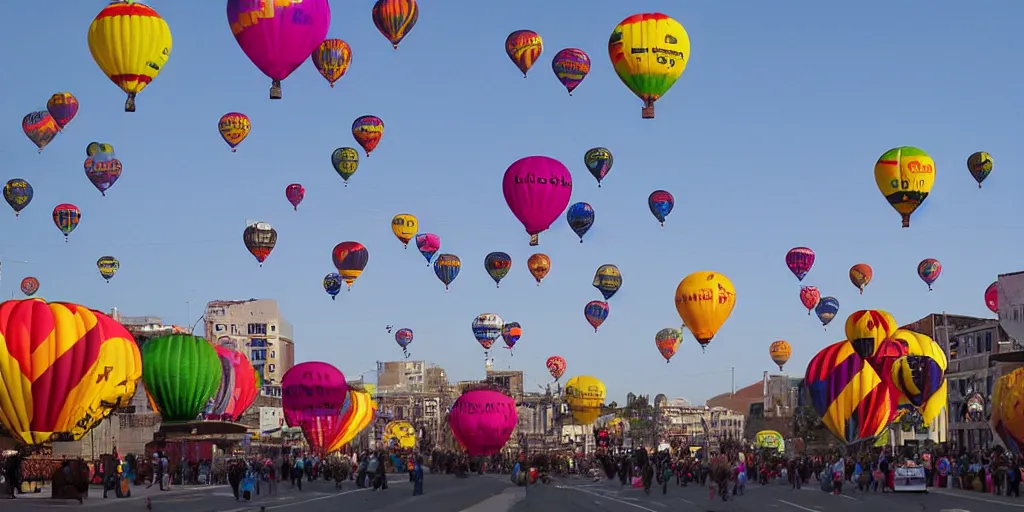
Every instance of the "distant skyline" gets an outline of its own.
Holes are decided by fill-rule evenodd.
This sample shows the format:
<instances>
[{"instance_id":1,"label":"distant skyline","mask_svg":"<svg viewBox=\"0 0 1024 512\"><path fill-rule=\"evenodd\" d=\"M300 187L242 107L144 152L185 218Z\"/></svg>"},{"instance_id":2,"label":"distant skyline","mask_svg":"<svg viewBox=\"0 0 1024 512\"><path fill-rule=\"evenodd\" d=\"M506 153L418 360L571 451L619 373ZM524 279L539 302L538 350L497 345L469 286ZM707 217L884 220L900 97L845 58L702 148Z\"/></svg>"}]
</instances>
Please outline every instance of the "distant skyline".
<instances>
[{"instance_id":1,"label":"distant skyline","mask_svg":"<svg viewBox=\"0 0 1024 512\"><path fill-rule=\"evenodd\" d=\"M324 360L353 373L403 356L385 325L414 329L411 357L444 366L453 381L483 378L483 352L469 329L474 316L490 311L524 327L514 355L494 345L495 368L522 367L530 390L550 381L543 361L555 353L568 359L564 380L579 374L602 378L610 400L623 402L627 392L684 397L696 403L728 390L733 366L738 389L776 368L767 355L770 342L786 338L794 349L784 373L798 376L817 349L843 338L843 320L858 308L888 309L902 325L941 311L991 318L981 296L998 273L1020 270L1024 227L1014 206L1024 185L1019 117L1024 108L1018 27L1024 4L1007 0L970 4L948 1L777 4L754 2L548 2L523 0L513 3L421 2L419 21L397 51L373 28L370 2L333 2L330 35L350 42L354 58L348 74L332 89L308 61L283 82L283 100L268 100L269 81L242 53L228 29L223 2L150 1L169 23L175 41L164 71L137 98L137 113L123 113L124 94L101 73L89 55L85 31L106 1L12 3L1 36L11 71L0 112L0 150L6 160L2 181L17 177L31 181L36 196L20 217L0 213L1 294L16 297L22 276L40 279L39 296L192 326L212 299L274 298L295 329L296 361ZM616 78L605 49L612 28L631 13L665 12L687 27L694 55L680 81L657 104L655 120L640 119L641 102ZM561 217L534 247L501 196L501 176L509 164L527 155L551 155L574 173L573 200L593 204L597 222L581 244ZM667 365L653 345L656 331L681 324L672 300L680 279L701 269L723 272L736 286L738 306L705 351L687 334L678 355ZM937 162L937 184L907 230L876 188L871 169L882 152L900 145L920 146ZM405 250L389 229L393 214L417 214L423 231L441 235L441 251L459 255L464 267L448 293L414 247ZM21 131L20 120L58 91L71 91L82 103L78 117L39 156ZM384 138L345 186L329 164L334 148L354 145L349 126L364 113L382 117ZM357 240L369 248L369 265L353 287L332 301L321 287L335 243ZM83 176L84 147L91 141L111 142L125 169L103 198ZM625 283L610 301L610 317L596 335L583 318L583 305L601 295L590 285L598 265L618 265ZM524 27L541 33L546 49L525 80L503 51L507 33ZM551 72L550 57L566 46L584 49L594 66L570 98ZM799 305L799 284L814 285L841 302L840 314L826 330ZM261 268L241 244L243 227L256 219L274 225L278 245ZM233 154L216 132L219 116L233 110L250 115L253 131ZM596 145L611 148L616 162L600 188L582 165L583 152ZM785 252L796 245L814 248L818 261L800 284L783 264ZM50 210L63 201L77 204L84 216L67 243L53 224ZM993 154L995 169L980 191L965 167L967 156L980 149ZM498 249L512 255L513 267L498 289L483 270L483 256ZM648 210L646 198L655 188L673 192L677 204L662 229ZM539 287L526 270L525 261L536 250L550 255L553 270ZM930 293L915 268L927 256L941 260L944 271ZM847 278L855 263L870 263L875 277L861 296ZM106 254L120 259L120 272L106 284L94 264ZM305 186L307 196L295 212L283 191L295 181Z\"/></svg>"}]
</instances>

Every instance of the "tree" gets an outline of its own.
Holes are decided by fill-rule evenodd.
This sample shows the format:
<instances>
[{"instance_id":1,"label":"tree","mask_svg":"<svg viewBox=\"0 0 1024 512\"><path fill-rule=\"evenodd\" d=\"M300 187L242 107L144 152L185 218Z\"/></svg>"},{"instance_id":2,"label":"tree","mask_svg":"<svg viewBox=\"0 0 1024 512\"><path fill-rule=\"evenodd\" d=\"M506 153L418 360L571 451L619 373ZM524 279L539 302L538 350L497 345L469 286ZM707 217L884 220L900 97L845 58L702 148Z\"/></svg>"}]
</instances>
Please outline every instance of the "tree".
<instances>
[{"instance_id":1,"label":"tree","mask_svg":"<svg viewBox=\"0 0 1024 512\"><path fill-rule=\"evenodd\" d=\"M805 405L796 409L794 413L792 425L794 436L798 438L802 438L809 442L827 439L827 435L826 430L817 412L813 407Z\"/></svg>"}]
</instances>

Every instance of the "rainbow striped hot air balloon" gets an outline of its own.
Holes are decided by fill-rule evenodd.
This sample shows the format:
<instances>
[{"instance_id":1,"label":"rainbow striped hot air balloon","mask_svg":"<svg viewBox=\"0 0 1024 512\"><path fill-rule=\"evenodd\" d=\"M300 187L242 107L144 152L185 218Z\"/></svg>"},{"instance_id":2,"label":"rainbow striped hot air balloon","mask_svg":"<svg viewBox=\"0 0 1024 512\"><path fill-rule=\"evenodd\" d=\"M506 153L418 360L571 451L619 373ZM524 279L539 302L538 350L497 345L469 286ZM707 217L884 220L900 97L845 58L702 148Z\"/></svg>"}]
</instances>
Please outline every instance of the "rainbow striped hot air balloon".
<instances>
[{"instance_id":1,"label":"rainbow striped hot air balloon","mask_svg":"<svg viewBox=\"0 0 1024 512\"><path fill-rule=\"evenodd\" d=\"M852 444L876 437L885 429L895 416L894 401L890 393L890 388L870 365L856 353L852 344L844 340L826 347L816 354L809 363L806 371L805 380L813 406L830 432L848 444Z\"/></svg>"},{"instance_id":2,"label":"rainbow striped hot air balloon","mask_svg":"<svg viewBox=\"0 0 1024 512\"><path fill-rule=\"evenodd\" d=\"M55 302L48 303L41 299L9 300L0 304L0 423L17 441L29 445L38 445L52 441L68 441L80 439L118 407L126 405L133 395L142 372L142 361L135 340L120 323L101 313L76 304Z\"/></svg>"},{"instance_id":3,"label":"rainbow striped hot air balloon","mask_svg":"<svg viewBox=\"0 0 1024 512\"><path fill-rule=\"evenodd\" d=\"M102 10L93 21L88 32L88 45L94 60L107 77L128 94L124 111L135 112L135 96L149 85L168 61L172 46L172 36L168 25L153 8L133 0L114 1Z\"/></svg>"},{"instance_id":4,"label":"rainbow striped hot air balloon","mask_svg":"<svg viewBox=\"0 0 1024 512\"><path fill-rule=\"evenodd\" d=\"M613 29L608 45L609 56L618 77L633 93L643 101L642 119L654 119L654 103L669 90L681 76L690 58L690 40L684 27L669 16L659 13L646 13L629 16Z\"/></svg>"}]
</instances>

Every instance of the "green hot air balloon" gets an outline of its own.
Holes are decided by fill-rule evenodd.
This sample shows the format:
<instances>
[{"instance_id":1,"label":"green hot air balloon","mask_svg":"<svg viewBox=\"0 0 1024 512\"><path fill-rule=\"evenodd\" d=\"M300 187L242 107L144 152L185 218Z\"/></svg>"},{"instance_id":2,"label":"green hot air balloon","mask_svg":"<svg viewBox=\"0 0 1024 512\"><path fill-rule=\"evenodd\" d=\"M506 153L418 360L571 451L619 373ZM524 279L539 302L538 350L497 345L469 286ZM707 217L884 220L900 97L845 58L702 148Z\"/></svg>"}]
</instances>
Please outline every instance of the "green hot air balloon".
<instances>
[{"instance_id":1,"label":"green hot air balloon","mask_svg":"<svg viewBox=\"0 0 1024 512\"><path fill-rule=\"evenodd\" d=\"M220 360L213 346L203 338L184 334L175 334L151 339L142 346L143 382L148 395L159 411L164 422L185 422L195 420L218 390L222 374Z\"/></svg>"}]
</instances>

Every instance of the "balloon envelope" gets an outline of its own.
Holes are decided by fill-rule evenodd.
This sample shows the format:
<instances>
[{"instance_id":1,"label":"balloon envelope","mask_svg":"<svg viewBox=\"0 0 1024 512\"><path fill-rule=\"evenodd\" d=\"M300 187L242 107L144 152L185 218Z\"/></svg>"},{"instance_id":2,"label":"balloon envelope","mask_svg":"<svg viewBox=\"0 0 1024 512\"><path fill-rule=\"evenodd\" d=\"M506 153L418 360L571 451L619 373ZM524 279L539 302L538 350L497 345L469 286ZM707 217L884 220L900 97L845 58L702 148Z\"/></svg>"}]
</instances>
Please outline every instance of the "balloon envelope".
<instances>
[{"instance_id":1,"label":"balloon envelope","mask_svg":"<svg viewBox=\"0 0 1024 512\"><path fill-rule=\"evenodd\" d=\"M287 371L282 379L282 406L286 422L289 426L301 428L308 444L315 453L322 454L331 442L337 438L342 428L341 413L348 397L348 386L342 372L330 364L322 362L304 362L297 365Z\"/></svg>"},{"instance_id":2,"label":"balloon envelope","mask_svg":"<svg viewBox=\"0 0 1024 512\"><path fill-rule=\"evenodd\" d=\"M503 194L510 209L531 237L531 245L538 245L537 235L547 229L562 213L568 205L572 190L572 177L570 171L560 162L547 156L530 156L519 159L507 168L503 178Z\"/></svg>"},{"instance_id":3,"label":"balloon envelope","mask_svg":"<svg viewBox=\"0 0 1024 512\"><path fill-rule=\"evenodd\" d=\"M209 400L214 397L221 383L223 369L215 348L205 338L184 334L173 334L148 340L142 347L143 381L147 393L165 422L185 422L193 420L205 409Z\"/></svg>"},{"instance_id":4,"label":"balloon envelope","mask_svg":"<svg viewBox=\"0 0 1024 512\"><path fill-rule=\"evenodd\" d=\"M456 439L468 452L470 456L486 456L499 452L505 445L517 425L518 415L514 399L500 392L483 389L468 391L460 396L452 406L449 418L449 424Z\"/></svg>"},{"instance_id":5,"label":"balloon envelope","mask_svg":"<svg viewBox=\"0 0 1024 512\"><path fill-rule=\"evenodd\" d=\"M839 439L851 444L876 437L887 427L893 416L889 388L865 360L856 354L851 344L844 340L825 347L813 357L808 365L805 378L813 406L821 418L824 425Z\"/></svg>"}]
</instances>

